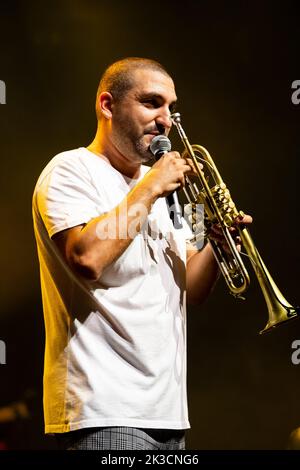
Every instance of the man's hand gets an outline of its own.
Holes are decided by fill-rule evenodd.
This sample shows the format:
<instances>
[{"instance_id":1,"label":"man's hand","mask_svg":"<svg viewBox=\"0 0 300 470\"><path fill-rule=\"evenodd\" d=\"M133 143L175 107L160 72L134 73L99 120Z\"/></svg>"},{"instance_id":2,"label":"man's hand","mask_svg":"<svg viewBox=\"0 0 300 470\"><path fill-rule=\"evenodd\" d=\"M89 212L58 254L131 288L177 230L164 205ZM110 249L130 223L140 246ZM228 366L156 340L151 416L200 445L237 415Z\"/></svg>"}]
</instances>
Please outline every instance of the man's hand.
<instances>
[{"instance_id":1,"label":"man's hand","mask_svg":"<svg viewBox=\"0 0 300 470\"><path fill-rule=\"evenodd\" d=\"M192 160L188 158L182 158L179 152L173 151L165 154L158 160L153 165L147 174L145 175L144 180L146 183L151 185L158 197L164 197L174 191L184 187L185 185L185 175L191 175L196 176L196 173L194 169Z\"/></svg>"},{"instance_id":2,"label":"man's hand","mask_svg":"<svg viewBox=\"0 0 300 470\"><path fill-rule=\"evenodd\" d=\"M145 180L149 180L160 198L166 196L173 191L183 187L185 184L185 173L192 170L191 169L186 160L181 158L179 152L173 151L165 154L158 160L154 164L146 175Z\"/></svg>"},{"instance_id":3,"label":"man's hand","mask_svg":"<svg viewBox=\"0 0 300 470\"><path fill-rule=\"evenodd\" d=\"M235 219L234 226L230 227L229 230L236 244L238 251L241 251L242 246L241 243L241 239L239 233L238 227L246 226L251 224L253 220L251 216L244 214L246 215L236 217ZM221 244L225 251L229 252L228 246L226 241L223 235L221 228L219 224L215 224L210 227L209 238L218 242Z\"/></svg>"}]
</instances>

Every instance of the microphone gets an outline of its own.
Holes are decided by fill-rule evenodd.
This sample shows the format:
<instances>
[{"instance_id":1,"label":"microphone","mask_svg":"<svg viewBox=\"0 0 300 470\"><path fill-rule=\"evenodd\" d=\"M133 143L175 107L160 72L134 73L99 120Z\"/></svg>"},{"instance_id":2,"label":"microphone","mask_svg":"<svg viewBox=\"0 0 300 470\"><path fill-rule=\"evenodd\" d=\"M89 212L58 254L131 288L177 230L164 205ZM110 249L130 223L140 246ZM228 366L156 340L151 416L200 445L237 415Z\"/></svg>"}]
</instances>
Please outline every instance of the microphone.
<instances>
[{"instance_id":1,"label":"microphone","mask_svg":"<svg viewBox=\"0 0 300 470\"><path fill-rule=\"evenodd\" d=\"M175 229L179 229L183 227L181 217L182 212L181 207L178 200L177 192L175 190L173 193L169 194L166 198L169 214ZM157 162L157 160L166 153L168 153L171 149L171 143L168 137L161 135L156 135L152 140L150 146L150 150L154 156Z\"/></svg>"}]
</instances>

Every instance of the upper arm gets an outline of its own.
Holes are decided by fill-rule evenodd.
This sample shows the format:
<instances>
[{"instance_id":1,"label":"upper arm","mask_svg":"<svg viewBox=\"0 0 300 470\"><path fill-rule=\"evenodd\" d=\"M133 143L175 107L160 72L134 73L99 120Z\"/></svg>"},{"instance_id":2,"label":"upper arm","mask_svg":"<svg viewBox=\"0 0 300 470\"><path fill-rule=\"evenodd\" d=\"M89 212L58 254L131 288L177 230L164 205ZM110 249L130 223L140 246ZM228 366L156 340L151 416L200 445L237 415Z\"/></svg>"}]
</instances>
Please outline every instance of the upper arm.
<instances>
[{"instance_id":1,"label":"upper arm","mask_svg":"<svg viewBox=\"0 0 300 470\"><path fill-rule=\"evenodd\" d=\"M102 212L101 200L93 182L89 176L87 170L78 158L74 158L62 159L40 180L35 192L35 199L38 211L50 237L54 239L56 233L63 233L76 227L84 225L97 216ZM65 235L60 235L59 237L65 237Z\"/></svg>"},{"instance_id":2,"label":"upper arm","mask_svg":"<svg viewBox=\"0 0 300 470\"><path fill-rule=\"evenodd\" d=\"M63 230L54 234L52 237L53 242L54 242L62 256L65 260L71 267L72 261L74 257L74 252L76 249L76 244L79 238L80 233L84 225L80 225Z\"/></svg>"},{"instance_id":3,"label":"upper arm","mask_svg":"<svg viewBox=\"0 0 300 470\"><path fill-rule=\"evenodd\" d=\"M82 278L86 280L93 281L98 279L98 275L94 270L93 266L89 265L85 256L81 242L80 237L81 232L85 224L82 224L59 232L52 236L52 239L68 266L78 275Z\"/></svg>"},{"instance_id":4,"label":"upper arm","mask_svg":"<svg viewBox=\"0 0 300 470\"><path fill-rule=\"evenodd\" d=\"M197 247L196 249L188 240L186 243L186 259L188 263L189 259L197 253L198 253Z\"/></svg>"}]
</instances>

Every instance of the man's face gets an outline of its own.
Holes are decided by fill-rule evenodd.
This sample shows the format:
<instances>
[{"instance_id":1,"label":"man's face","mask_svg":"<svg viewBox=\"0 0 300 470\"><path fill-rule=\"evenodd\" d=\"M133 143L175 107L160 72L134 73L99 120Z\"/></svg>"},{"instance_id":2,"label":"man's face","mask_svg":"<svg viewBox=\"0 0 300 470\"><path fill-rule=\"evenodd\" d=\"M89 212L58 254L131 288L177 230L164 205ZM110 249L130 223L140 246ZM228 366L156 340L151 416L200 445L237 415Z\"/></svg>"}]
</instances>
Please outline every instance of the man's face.
<instances>
[{"instance_id":1,"label":"man's face","mask_svg":"<svg viewBox=\"0 0 300 470\"><path fill-rule=\"evenodd\" d=\"M143 162L150 160L153 156L149 149L150 144L154 136L159 134L168 135L172 124L170 118L170 114L174 111L174 107L177 99L172 79L163 73L146 69L136 69L133 74L134 85L119 102L113 103L112 112L111 128L112 132L111 137L113 143L120 153L132 161Z\"/></svg>"}]
</instances>

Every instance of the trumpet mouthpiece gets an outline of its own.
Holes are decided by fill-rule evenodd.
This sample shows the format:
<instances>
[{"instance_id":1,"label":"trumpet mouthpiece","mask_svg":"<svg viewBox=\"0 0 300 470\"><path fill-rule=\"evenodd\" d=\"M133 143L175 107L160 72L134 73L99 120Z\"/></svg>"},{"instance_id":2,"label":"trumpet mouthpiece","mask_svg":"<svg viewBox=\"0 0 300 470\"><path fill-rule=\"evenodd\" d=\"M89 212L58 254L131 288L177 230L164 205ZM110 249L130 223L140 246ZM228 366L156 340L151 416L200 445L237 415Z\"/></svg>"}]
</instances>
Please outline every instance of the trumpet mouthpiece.
<instances>
[{"instance_id":1,"label":"trumpet mouthpiece","mask_svg":"<svg viewBox=\"0 0 300 470\"><path fill-rule=\"evenodd\" d=\"M174 124L179 123L181 123L181 116L179 112L175 112L177 113L173 113L171 116L171 120L172 120Z\"/></svg>"}]
</instances>

